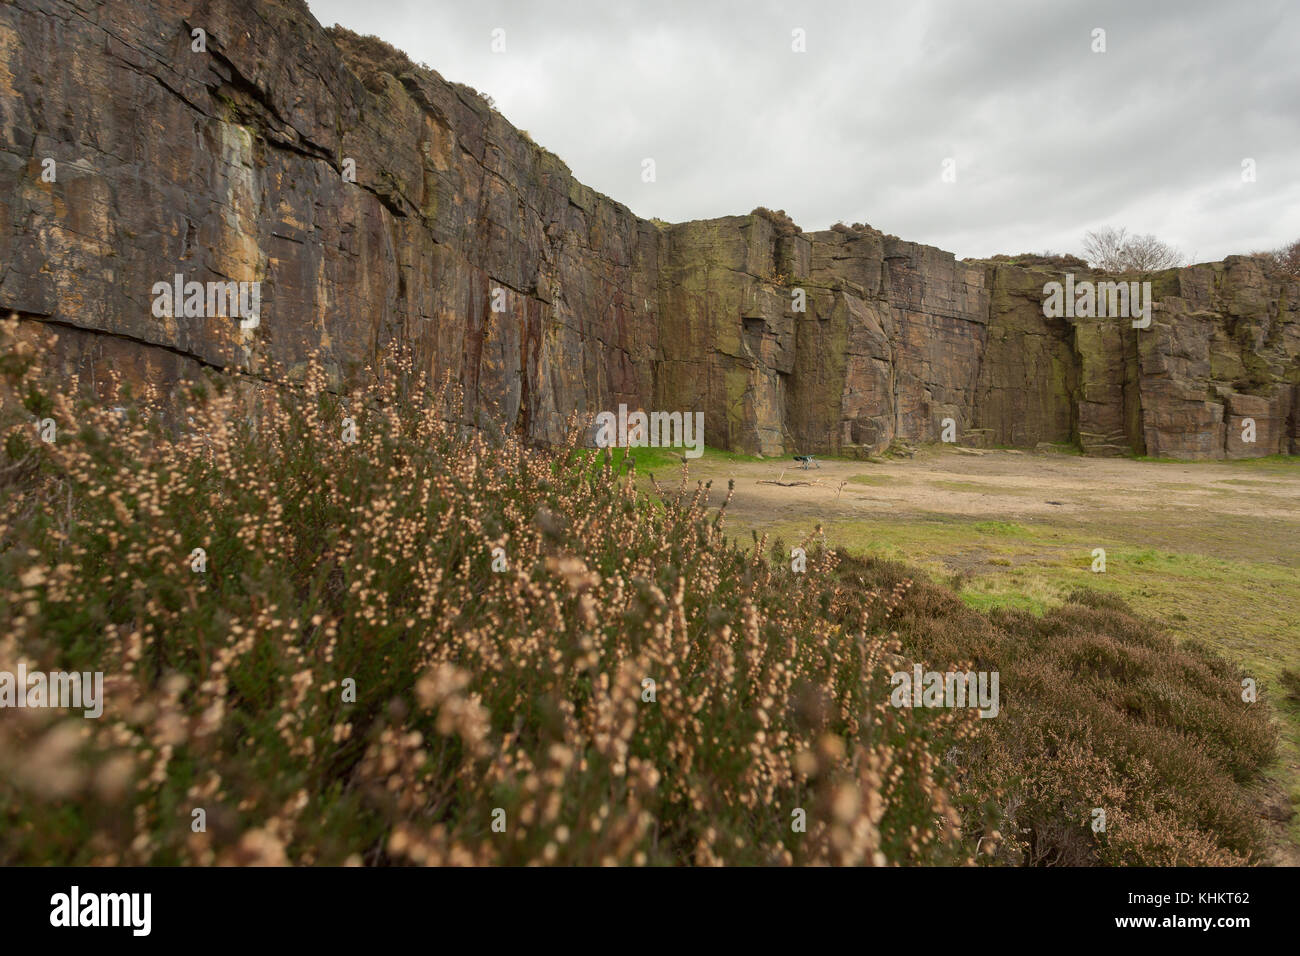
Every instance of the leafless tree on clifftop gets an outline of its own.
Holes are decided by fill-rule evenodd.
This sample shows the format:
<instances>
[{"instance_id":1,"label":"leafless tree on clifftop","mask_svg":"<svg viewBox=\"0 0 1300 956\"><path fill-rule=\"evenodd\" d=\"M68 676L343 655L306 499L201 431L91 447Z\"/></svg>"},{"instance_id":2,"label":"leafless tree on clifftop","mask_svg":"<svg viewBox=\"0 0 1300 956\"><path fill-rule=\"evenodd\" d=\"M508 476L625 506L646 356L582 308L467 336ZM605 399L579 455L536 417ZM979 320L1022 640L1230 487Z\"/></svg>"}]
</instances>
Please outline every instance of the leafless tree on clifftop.
<instances>
[{"instance_id":1,"label":"leafless tree on clifftop","mask_svg":"<svg viewBox=\"0 0 1300 956\"><path fill-rule=\"evenodd\" d=\"M1126 228L1106 227L1086 233L1084 244L1084 255L1094 267L1108 272L1153 271L1181 266L1183 262L1183 255L1179 250L1160 241L1152 234L1128 235Z\"/></svg>"}]
</instances>

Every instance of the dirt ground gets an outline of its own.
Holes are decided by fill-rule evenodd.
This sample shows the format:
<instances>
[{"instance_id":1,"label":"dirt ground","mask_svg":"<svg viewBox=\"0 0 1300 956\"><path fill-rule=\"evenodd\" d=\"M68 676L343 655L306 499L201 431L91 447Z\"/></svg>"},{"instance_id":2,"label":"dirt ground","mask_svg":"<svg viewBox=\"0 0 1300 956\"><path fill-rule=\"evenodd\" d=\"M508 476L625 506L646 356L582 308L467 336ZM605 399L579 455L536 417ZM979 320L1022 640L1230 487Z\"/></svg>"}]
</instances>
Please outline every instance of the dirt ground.
<instances>
[{"instance_id":1,"label":"dirt ground","mask_svg":"<svg viewBox=\"0 0 1300 956\"><path fill-rule=\"evenodd\" d=\"M962 515L987 519L1022 520L1097 517L1099 511L1142 518L1158 508L1165 518L1181 512L1187 521L1196 521L1208 506L1218 514L1232 514L1300 526L1300 467L1246 471L1240 463L1169 463L997 451L971 455L923 450L914 458L876 463L835 460L805 470L796 462L707 461L691 465L691 477L712 478L722 490L729 476L738 481L730 513L737 521L763 521L774 515L820 519L856 516L913 517L928 514ZM1291 557L1300 562L1300 540L1293 539ZM1265 550L1270 553L1285 543L1273 540ZM764 482L807 483L788 487ZM852 480L866 477L869 485Z\"/></svg>"}]
</instances>

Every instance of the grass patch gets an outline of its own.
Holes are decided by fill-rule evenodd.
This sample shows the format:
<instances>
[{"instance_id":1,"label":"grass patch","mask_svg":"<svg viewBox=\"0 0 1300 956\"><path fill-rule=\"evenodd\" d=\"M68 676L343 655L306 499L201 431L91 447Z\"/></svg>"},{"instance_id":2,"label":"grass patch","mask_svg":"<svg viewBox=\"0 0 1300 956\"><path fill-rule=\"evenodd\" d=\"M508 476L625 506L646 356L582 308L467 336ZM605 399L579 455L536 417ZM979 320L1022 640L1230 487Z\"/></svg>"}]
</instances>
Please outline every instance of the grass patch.
<instances>
[{"instance_id":1,"label":"grass patch","mask_svg":"<svg viewBox=\"0 0 1300 956\"><path fill-rule=\"evenodd\" d=\"M1002 521L980 521L972 524L970 528L979 534L1005 536L1024 536L1029 533L1025 527L1017 523Z\"/></svg>"},{"instance_id":2,"label":"grass patch","mask_svg":"<svg viewBox=\"0 0 1300 956\"><path fill-rule=\"evenodd\" d=\"M899 478L886 475L861 474L851 476L846 480L852 484L856 484L872 486L881 486L899 483Z\"/></svg>"},{"instance_id":3,"label":"grass patch","mask_svg":"<svg viewBox=\"0 0 1300 956\"><path fill-rule=\"evenodd\" d=\"M1125 456L1141 462L1188 466L1192 467L1205 466L1224 466L1248 470L1295 474L1295 470L1300 468L1300 456L1292 455L1271 455L1254 458L1194 460L1164 457L1138 456Z\"/></svg>"},{"instance_id":4,"label":"grass patch","mask_svg":"<svg viewBox=\"0 0 1300 956\"><path fill-rule=\"evenodd\" d=\"M574 454L579 460L588 461L596 468L603 467L606 451L608 451L612 467L624 474L632 463L638 475L677 473L683 467L684 448L636 448L614 447L607 449L581 448L575 449ZM756 462L772 460L705 446L700 457L687 459L685 463L689 468L703 463Z\"/></svg>"},{"instance_id":5,"label":"grass patch","mask_svg":"<svg viewBox=\"0 0 1300 956\"><path fill-rule=\"evenodd\" d=\"M1223 485L1246 486L1264 488L1278 488L1278 483L1273 480L1247 479L1234 479L1219 479L1215 484Z\"/></svg>"},{"instance_id":6,"label":"grass patch","mask_svg":"<svg viewBox=\"0 0 1300 956\"><path fill-rule=\"evenodd\" d=\"M961 592L960 597L966 605L978 611L987 612L997 608L1017 610L1040 616L1046 613L1049 605L1028 595L1015 593L991 593L967 588Z\"/></svg>"}]
</instances>

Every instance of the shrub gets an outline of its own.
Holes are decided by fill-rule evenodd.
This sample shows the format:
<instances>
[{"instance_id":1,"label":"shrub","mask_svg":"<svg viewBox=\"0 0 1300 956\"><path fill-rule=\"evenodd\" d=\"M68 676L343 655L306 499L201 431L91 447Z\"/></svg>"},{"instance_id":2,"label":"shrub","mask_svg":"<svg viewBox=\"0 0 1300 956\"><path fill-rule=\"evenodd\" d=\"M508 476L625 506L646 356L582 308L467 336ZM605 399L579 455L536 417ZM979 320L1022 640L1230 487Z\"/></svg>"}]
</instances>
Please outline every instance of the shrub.
<instances>
[{"instance_id":1,"label":"shrub","mask_svg":"<svg viewBox=\"0 0 1300 956\"><path fill-rule=\"evenodd\" d=\"M1300 701L1300 672L1290 668L1285 668L1281 671L1280 678L1280 683L1288 698L1292 700Z\"/></svg>"},{"instance_id":2,"label":"shrub","mask_svg":"<svg viewBox=\"0 0 1300 956\"><path fill-rule=\"evenodd\" d=\"M374 35L362 35L337 24L325 29L326 34L358 64L363 64L367 69L391 74L396 77L415 70L416 66L405 53ZM421 64L421 68L428 68Z\"/></svg>"},{"instance_id":3,"label":"shrub","mask_svg":"<svg viewBox=\"0 0 1300 956\"><path fill-rule=\"evenodd\" d=\"M803 231L783 209L774 211L761 206L751 211L750 216L760 216L769 220L775 226L778 236L787 237L799 234Z\"/></svg>"},{"instance_id":4,"label":"shrub","mask_svg":"<svg viewBox=\"0 0 1300 956\"><path fill-rule=\"evenodd\" d=\"M882 237L883 234L869 225L861 222L854 223L850 226L842 222L838 222L832 225L831 229L842 234L853 236L871 236ZM896 239L899 237L893 236L889 236L890 239Z\"/></svg>"},{"instance_id":5,"label":"shrub","mask_svg":"<svg viewBox=\"0 0 1300 956\"><path fill-rule=\"evenodd\" d=\"M252 391L223 376L189 388L182 427L165 428L150 403L119 398L126 416L41 383L32 348L2 347L7 469L24 471L0 508L0 669L105 671L107 703L98 721L49 709L0 710L0 863L138 864L941 863L970 861L971 843L958 828L958 789L940 755L973 732L970 712L890 708L888 679L898 647L885 630L898 593L847 588L831 573L837 557L809 543L809 573L797 575L723 538L723 512L709 513L704 488L686 483L648 498L631 474L574 446L540 451L461 427L440 395L399 366L349 396L332 395L314 364L300 387ZM59 421L56 443L36 442L27 412L38 405ZM807 811L807 833L792 832L794 810ZM354 418L357 441L342 440L342 418ZM194 548L206 551L206 571L193 571ZM192 830L195 809L205 810L206 830Z\"/></svg>"},{"instance_id":6,"label":"shrub","mask_svg":"<svg viewBox=\"0 0 1300 956\"><path fill-rule=\"evenodd\" d=\"M1017 255L1000 254L992 256L990 261L1005 262L1021 266L1046 266L1067 269L1088 269L1088 263L1079 257L1068 254L1054 254L1048 250L1042 253L1024 253Z\"/></svg>"},{"instance_id":7,"label":"shrub","mask_svg":"<svg viewBox=\"0 0 1300 956\"><path fill-rule=\"evenodd\" d=\"M1001 714L985 722L957 761L964 790L994 800L996 825L1003 838L1001 861L1033 864L1224 865L1260 862L1264 846L1258 812L1246 785L1276 756L1276 734L1264 709L1242 703L1239 671L1198 646L1179 646L1154 625L1134 617L1120 599L1087 590L1075 591L1064 605L1040 617L1021 612L997 611L986 617L971 610L948 591L918 583L895 608L891 623L907 655L933 660L974 660L976 669L999 670L1003 700ZM900 565L841 554L835 572L864 588L891 589L908 574ZM1106 811L1106 831L1094 835L1091 824L1096 807Z\"/></svg>"}]
</instances>

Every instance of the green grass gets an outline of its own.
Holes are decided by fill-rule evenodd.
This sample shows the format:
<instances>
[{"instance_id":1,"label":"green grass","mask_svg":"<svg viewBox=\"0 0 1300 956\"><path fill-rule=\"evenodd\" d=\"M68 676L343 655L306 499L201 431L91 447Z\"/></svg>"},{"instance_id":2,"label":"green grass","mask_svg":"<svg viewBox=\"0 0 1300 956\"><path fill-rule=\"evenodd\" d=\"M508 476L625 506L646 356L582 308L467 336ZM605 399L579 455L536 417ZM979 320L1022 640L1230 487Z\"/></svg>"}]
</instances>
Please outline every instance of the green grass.
<instances>
[{"instance_id":1,"label":"green grass","mask_svg":"<svg viewBox=\"0 0 1300 956\"><path fill-rule=\"evenodd\" d=\"M972 529L980 534L991 535L1009 535L1022 536L1027 534L1027 529L1016 523L1001 521L981 521L971 525Z\"/></svg>"},{"instance_id":2,"label":"green grass","mask_svg":"<svg viewBox=\"0 0 1300 956\"><path fill-rule=\"evenodd\" d=\"M1048 450L1052 453L1056 454L1083 457L1084 453L1082 449L1076 445L1067 444L1051 443Z\"/></svg>"},{"instance_id":3,"label":"green grass","mask_svg":"<svg viewBox=\"0 0 1300 956\"><path fill-rule=\"evenodd\" d=\"M1048 604L1027 595L1004 594L999 595L969 590L963 590L960 596L966 605L978 611L987 612L996 608L1026 611L1041 617L1049 608Z\"/></svg>"},{"instance_id":4,"label":"green grass","mask_svg":"<svg viewBox=\"0 0 1300 956\"><path fill-rule=\"evenodd\" d=\"M857 484L873 486L880 486L898 483L901 479L892 476L872 474L863 474L849 477L847 481L852 484Z\"/></svg>"},{"instance_id":5,"label":"green grass","mask_svg":"<svg viewBox=\"0 0 1300 956\"><path fill-rule=\"evenodd\" d=\"M1276 487L1277 482L1273 480L1247 479L1234 479L1221 479L1218 484L1242 486L1268 488Z\"/></svg>"},{"instance_id":6,"label":"green grass","mask_svg":"<svg viewBox=\"0 0 1300 956\"><path fill-rule=\"evenodd\" d=\"M1143 462L1189 466L1206 465L1228 466L1237 468L1261 470L1272 472L1295 474L1295 469L1300 468L1300 455L1270 455L1256 458L1230 459L1198 461L1165 457L1141 456L1129 456L1134 460Z\"/></svg>"},{"instance_id":7,"label":"green grass","mask_svg":"<svg viewBox=\"0 0 1300 956\"><path fill-rule=\"evenodd\" d=\"M670 470L675 472L681 469L685 448L658 448L654 447L634 448L617 447L609 449L612 463L621 471L625 470L627 459L632 458L638 474L645 475L652 472L659 474ZM688 464L694 466L701 462L719 463L736 462L755 462L770 460L706 446L699 458L688 459ZM603 463L604 450L583 448L576 451L578 458L588 458L598 465Z\"/></svg>"}]
</instances>

